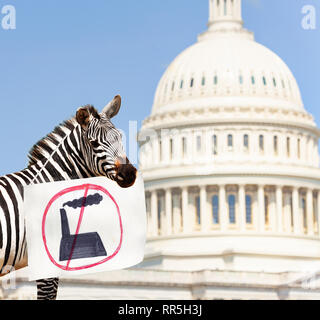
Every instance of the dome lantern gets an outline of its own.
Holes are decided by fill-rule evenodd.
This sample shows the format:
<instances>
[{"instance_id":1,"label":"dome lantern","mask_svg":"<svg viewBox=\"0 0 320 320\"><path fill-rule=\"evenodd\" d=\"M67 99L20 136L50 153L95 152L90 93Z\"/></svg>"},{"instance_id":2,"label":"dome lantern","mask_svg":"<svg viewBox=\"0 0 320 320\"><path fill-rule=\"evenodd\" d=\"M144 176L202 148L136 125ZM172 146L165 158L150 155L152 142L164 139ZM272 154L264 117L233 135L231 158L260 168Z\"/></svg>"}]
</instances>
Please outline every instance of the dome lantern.
<instances>
[{"instance_id":1,"label":"dome lantern","mask_svg":"<svg viewBox=\"0 0 320 320\"><path fill-rule=\"evenodd\" d=\"M209 0L209 22L208 26L210 31L221 30L230 30L234 29L238 30L242 28L243 23L241 13L241 0Z\"/></svg>"}]
</instances>

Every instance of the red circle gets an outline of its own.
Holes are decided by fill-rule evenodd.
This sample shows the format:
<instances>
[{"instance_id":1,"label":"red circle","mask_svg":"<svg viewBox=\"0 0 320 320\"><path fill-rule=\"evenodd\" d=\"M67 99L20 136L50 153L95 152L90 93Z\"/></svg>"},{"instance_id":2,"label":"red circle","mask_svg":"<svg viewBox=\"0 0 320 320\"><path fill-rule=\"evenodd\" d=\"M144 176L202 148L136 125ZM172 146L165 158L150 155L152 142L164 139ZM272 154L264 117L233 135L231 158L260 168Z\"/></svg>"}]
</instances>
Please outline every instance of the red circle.
<instances>
[{"instance_id":1,"label":"red circle","mask_svg":"<svg viewBox=\"0 0 320 320\"><path fill-rule=\"evenodd\" d=\"M110 193L107 190L100 186L91 184L84 184L84 185L67 188L61 191L54 196L49 202L45 210L42 221L42 236L46 252L51 262L59 268L66 271L73 271L87 269L104 263L115 257L117 255L121 248L123 237L123 229L121 216L119 207L117 203ZM102 191L104 193L112 200L116 207L118 215L120 227L120 241L118 246L115 251L112 255L97 262L92 264L79 267L75 267L71 268L70 267L61 265L57 263L50 253L47 246L47 242L45 232L45 228L46 218L49 210L52 204L59 198L67 193L80 190L84 190L88 188L89 189Z\"/></svg>"}]
</instances>

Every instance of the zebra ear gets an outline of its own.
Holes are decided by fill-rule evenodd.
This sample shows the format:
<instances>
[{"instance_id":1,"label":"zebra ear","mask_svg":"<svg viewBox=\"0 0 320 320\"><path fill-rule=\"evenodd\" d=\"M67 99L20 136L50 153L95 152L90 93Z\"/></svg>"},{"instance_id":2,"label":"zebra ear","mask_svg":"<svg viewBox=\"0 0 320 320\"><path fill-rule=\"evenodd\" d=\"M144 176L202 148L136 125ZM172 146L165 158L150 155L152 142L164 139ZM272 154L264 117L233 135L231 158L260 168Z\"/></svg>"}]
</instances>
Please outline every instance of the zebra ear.
<instances>
[{"instance_id":1,"label":"zebra ear","mask_svg":"<svg viewBox=\"0 0 320 320\"><path fill-rule=\"evenodd\" d=\"M117 115L120 109L121 105L121 99L120 95L118 95L114 97L114 98L110 103L106 105L102 112L103 113L110 119Z\"/></svg>"},{"instance_id":2,"label":"zebra ear","mask_svg":"<svg viewBox=\"0 0 320 320\"><path fill-rule=\"evenodd\" d=\"M79 108L76 114L76 119L77 121L81 126L85 131L88 127L88 126L90 119L90 113L88 109L86 108Z\"/></svg>"}]
</instances>

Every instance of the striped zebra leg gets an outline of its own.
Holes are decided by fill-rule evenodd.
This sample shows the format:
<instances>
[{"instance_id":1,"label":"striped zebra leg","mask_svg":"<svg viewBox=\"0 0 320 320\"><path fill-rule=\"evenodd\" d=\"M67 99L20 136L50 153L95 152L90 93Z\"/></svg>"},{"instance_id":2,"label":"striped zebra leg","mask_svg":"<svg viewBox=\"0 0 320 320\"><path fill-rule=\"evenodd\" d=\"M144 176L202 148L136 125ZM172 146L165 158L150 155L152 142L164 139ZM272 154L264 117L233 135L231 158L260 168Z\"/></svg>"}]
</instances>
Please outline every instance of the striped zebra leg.
<instances>
[{"instance_id":1,"label":"striped zebra leg","mask_svg":"<svg viewBox=\"0 0 320 320\"><path fill-rule=\"evenodd\" d=\"M57 295L59 278L50 278L48 279L36 280L37 286L37 299L40 300L56 300Z\"/></svg>"}]
</instances>

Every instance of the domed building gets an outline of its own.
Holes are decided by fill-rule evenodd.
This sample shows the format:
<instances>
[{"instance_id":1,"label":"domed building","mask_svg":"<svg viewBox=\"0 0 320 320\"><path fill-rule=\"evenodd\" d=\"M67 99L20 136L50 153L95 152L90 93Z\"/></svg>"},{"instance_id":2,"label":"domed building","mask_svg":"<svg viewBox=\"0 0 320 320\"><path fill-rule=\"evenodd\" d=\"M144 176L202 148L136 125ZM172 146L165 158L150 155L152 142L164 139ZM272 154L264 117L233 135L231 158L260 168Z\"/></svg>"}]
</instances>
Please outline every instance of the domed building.
<instances>
[{"instance_id":1,"label":"domed building","mask_svg":"<svg viewBox=\"0 0 320 320\"><path fill-rule=\"evenodd\" d=\"M320 133L312 116L304 108L297 82L284 61L274 53L254 40L254 35L242 27L241 0L209 0L210 7L208 30L199 36L197 43L185 50L171 63L159 82L151 114L143 123L140 133L140 168L145 181L148 228L148 237L145 259L139 266L128 270L73 278L63 278L58 298L152 299L320 299L320 285L317 274L320 269L320 178L318 144ZM30 283L20 282L16 295L21 298L30 295Z\"/></svg>"},{"instance_id":2,"label":"domed building","mask_svg":"<svg viewBox=\"0 0 320 320\"><path fill-rule=\"evenodd\" d=\"M208 269L267 272L300 271L304 269L320 268L319 214L320 206L320 178L318 146L319 131L312 117L304 108L296 80L287 66L276 54L255 41L252 33L244 29L241 17L241 0L210 0L209 30L200 35L197 43L180 54L167 69L158 86L151 115L144 122L140 133L147 136L151 132L148 142L141 144L140 167L145 180L149 225L149 254L146 258L144 266L155 264L164 269L181 269L190 271Z\"/></svg>"}]
</instances>

